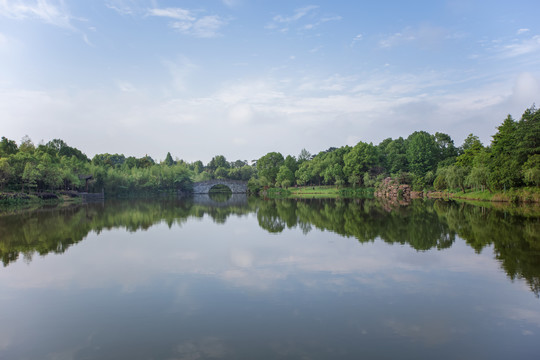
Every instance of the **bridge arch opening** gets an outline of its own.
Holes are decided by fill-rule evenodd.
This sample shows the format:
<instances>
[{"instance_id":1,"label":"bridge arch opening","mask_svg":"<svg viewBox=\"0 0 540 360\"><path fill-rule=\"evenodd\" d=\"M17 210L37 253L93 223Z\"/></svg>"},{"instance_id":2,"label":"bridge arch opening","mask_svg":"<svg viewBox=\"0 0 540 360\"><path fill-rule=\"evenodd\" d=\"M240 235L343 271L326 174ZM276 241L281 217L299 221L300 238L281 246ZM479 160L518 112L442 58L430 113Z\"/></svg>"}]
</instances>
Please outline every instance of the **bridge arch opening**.
<instances>
[{"instance_id":1,"label":"bridge arch opening","mask_svg":"<svg viewBox=\"0 0 540 360\"><path fill-rule=\"evenodd\" d=\"M195 182L193 185L193 194L209 194L211 188L213 188L217 185L223 185L227 187L231 190L233 194L246 193L248 192L247 186L247 182L243 181L233 180L222 180L214 179L216 180L211 180L199 182Z\"/></svg>"},{"instance_id":2,"label":"bridge arch opening","mask_svg":"<svg viewBox=\"0 0 540 360\"><path fill-rule=\"evenodd\" d=\"M208 194L210 198L214 201L219 202L227 202L232 196L232 189L228 186L224 184L217 184L211 187L210 188Z\"/></svg>"}]
</instances>

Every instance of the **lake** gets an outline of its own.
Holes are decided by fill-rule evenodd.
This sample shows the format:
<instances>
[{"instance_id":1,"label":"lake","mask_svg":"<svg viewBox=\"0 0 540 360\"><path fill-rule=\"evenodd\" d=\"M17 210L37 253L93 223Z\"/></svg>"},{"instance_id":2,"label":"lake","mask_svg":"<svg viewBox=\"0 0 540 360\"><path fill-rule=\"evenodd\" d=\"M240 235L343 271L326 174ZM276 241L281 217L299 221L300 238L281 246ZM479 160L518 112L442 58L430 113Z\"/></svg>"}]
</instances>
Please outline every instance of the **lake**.
<instances>
[{"instance_id":1,"label":"lake","mask_svg":"<svg viewBox=\"0 0 540 360\"><path fill-rule=\"evenodd\" d=\"M528 209L486 207L441 201L416 201L409 205L392 204L370 199L340 200L269 200L235 195L231 196L119 201L12 212L0 214L0 254L4 265L0 270L0 359L436 359L540 359L540 218Z\"/></svg>"}]
</instances>

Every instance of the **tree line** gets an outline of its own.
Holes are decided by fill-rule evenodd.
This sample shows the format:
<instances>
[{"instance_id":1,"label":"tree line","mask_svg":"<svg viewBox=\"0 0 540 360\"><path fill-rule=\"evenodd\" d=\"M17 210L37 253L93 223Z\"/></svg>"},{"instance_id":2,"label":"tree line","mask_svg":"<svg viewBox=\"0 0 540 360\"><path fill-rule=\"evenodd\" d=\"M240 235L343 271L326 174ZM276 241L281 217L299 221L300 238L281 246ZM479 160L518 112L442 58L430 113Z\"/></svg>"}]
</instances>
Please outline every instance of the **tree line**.
<instances>
[{"instance_id":1,"label":"tree line","mask_svg":"<svg viewBox=\"0 0 540 360\"><path fill-rule=\"evenodd\" d=\"M431 189L475 189L491 191L528 186L540 187L540 111L533 106L524 112L519 120L515 120L509 115L498 128L489 145L484 146L477 136L470 134L461 146L457 146L448 134L438 132L431 134L425 131L416 131L405 138L387 138L377 145L360 141L354 146L333 147L313 155L303 148L298 156L284 156L278 152L271 152L250 163L246 160L229 161L222 155L215 155L206 166L201 160L189 163L179 159L174 160L169 152L163 161L158 163L149 156L138 158L121 154L97 153L91 160L80 150L70 146L59 138L36 146L27 135L18 143L5 137L0 140L0 191L24 191L87 190L93 192L104 190L109 195L121 195L139 192L149 193L178 190L190 191L194 182L215 179L228 179L248 181L249 188L253 193L268 187L288 187L298 185L327 185L359 187L373 187L388 175L402 183L411 184L414 190ZM87 184L89 176L93 177Z\"/></svg>"}]
</instances>

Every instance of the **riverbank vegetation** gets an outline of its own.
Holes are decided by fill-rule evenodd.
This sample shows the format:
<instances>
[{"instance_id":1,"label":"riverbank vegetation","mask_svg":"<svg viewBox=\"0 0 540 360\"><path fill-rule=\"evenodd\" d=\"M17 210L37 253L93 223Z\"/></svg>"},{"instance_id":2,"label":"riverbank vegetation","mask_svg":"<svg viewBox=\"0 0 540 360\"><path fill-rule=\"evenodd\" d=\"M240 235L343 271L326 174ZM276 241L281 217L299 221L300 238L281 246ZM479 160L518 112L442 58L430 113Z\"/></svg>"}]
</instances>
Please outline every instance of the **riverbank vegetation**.
<instances>
[{"instance_id":1,"label":"riverbank vegetation","mask_svg":"<svg viewBox=\"0 0 540 360\"><path fill-rule=\"evenodd\" d=\"M206 166L201 160L190 163L167 154L164 161L157 162L149 156L138 158L121 154L97 154L91 159L81 151L58 139L36 145L27 136L19 144L2 136L0 143L0 192L42 194L47 192L72 191L104 192L108 196L128 196L132 194L153 194L181 191L190 192L193 182L215 179L247 180L250 192L257 193L274 188L285 189L299 196L305 195L315 186L323 186L325 197L331 192L339 194L354 194L361 188L375 188L388 176L401 184L407 184L417 191L436 191L445 196L456 196L507 201L538 201L538 189L540 185L540 111L533 106L525 111L518 121L508 116L497 129L489 145L485 145L471 133L459 147L448 134L417 131L404 138L386 139L377 145L360 141L354 146L331 147L314 155L303 149L297 157L276 152L271 152L250 163L246 160L229 161L222 155L216 155ZM284 190L273 190L269 192L284 194Z\"/></svg>"}]
</instances>

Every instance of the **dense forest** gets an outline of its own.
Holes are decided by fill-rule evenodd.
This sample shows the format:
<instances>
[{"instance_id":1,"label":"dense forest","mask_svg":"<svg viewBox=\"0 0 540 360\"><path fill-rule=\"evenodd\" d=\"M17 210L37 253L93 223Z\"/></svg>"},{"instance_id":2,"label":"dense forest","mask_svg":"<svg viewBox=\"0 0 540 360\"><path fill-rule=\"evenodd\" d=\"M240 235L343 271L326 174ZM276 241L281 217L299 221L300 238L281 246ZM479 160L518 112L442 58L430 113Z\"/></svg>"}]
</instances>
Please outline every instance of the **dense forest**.
<instances>
[{"instance_id":1,"label":"dense forest","mask_svg":"<svg viewBox=\"0 0 540 360\"><path fill-rule=\"evenodd\" d=\"M540 187L540 110L533 106L524 112L518 121L509 115L498 128L489 145L483 145L477 136L470 134L459 147L448 134L440 133L430 134L424 131L416 131L406 138L386 139L377 145L370 143L360 142L353 146L333 147L313 155L303 149L297 157L290 155L284 156L278 152L270 152L250 164L247 160L227 161L224 155L216 155L206 166L201 160L189 163L177 158L168 153L163 161L158 163L148 156L138 158L121 154L97 154L91 160L80 150L59 139L35 145L27 135L18 143L3 136L0 142L0 188L2 192L39 192L63 190L74 190L96 192L105 191L109 196L182 190L190 192L193 182L214 179L228 179L249 181L250 191L256 192L265 187L288 187L296 185L327 185L361 187L373 187L386 177L390 176L402 183L411 185L416 190L430 189L441 190L447 189L464 191L471 189L491 191L529 186Z\"/></svg>"}]
</instances>

